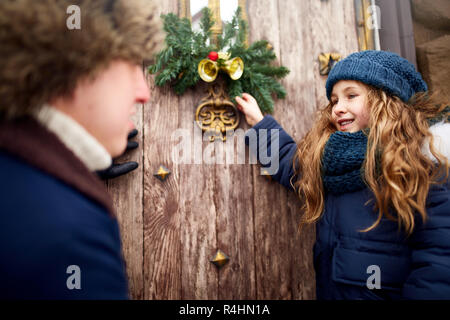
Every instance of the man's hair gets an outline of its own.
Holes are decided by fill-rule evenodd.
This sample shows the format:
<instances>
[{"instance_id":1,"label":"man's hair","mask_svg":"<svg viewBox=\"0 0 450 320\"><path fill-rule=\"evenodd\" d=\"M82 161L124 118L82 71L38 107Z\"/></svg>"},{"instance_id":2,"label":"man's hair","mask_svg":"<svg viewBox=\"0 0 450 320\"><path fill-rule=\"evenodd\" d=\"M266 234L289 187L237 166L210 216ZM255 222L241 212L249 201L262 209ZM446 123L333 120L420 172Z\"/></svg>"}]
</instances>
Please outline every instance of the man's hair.
<instances>
[{"instance_id":1,"label":"man's hair","mask_svg":"<svg viewBox=\"0 0 450 320\"><path fill-rule=\"evenodd\" d=\"M27 115L52 99L61 96L70 96L81 79L94 77L114 60L122 59L134 63L140 63L152 60L154 55L161 47L163 36L159 14L150 0L1 0L0 8L0 118L12 119ZM80 8L80 29L69 30L67 22L75 12L67 10L72 4Z\"/></svg>"}]
</instances>

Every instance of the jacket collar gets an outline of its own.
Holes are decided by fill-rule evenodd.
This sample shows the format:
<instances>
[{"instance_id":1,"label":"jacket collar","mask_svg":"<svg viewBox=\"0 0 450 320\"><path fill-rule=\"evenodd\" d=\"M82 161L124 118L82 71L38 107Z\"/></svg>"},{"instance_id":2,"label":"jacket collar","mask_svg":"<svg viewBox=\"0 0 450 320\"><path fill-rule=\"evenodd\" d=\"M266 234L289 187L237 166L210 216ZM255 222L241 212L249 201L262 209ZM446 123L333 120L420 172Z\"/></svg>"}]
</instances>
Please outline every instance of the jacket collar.
<instances>
[{"instance_id":1,"label":"jacket collar","mask_svg":"<svg viewBox=\"0 0 450 320\"><path fill-rule=\"evenodd\" d=\"M62 112L48 105L45 105L37 111L34 116L40 123L59 138L63 144L77 156L87 167L91 171L102 170L108 168L111 164L112 160L111 157L104 147L83 127L73 119Z\"/></svg>"},{"instance_id":2,"label":"jacket collar","mask_svg":"<svg viewBox=\"0 0 450 320\"><path fill-rule=\"evenodd\" d=\"M36 120L30 117L26 117L19 120L0 123L0 148L44 172L55 177L78 191L107 209L113 215L115 215L111 198L108 193L105 186L98 177L87 168L79 158L75 156L73 152L66 147L56 135L48 130Z\"/></svg>"}]
</instances>

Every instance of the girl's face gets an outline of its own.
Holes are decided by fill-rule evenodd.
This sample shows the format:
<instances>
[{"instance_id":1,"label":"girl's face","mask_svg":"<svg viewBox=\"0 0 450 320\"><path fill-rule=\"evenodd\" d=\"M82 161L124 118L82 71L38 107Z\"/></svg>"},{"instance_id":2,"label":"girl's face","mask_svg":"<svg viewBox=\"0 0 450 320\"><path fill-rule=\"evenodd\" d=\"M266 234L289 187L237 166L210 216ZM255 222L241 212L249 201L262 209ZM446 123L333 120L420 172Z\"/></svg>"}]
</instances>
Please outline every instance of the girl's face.
<instances>
[{"instance_id":1,"label":"girl's face","mask_svg":"<svg viewBox=\"0 0 450 320\"><path fill-rule=\"evenodd\" d=\"M368 89L360 82L352 80L340 80L334 85L331 96L332 112L332 120L338 131L344 131L354 133L367 127L369 120L369 112L367 106L367 99Z\"/></svg>"}]
</instances>

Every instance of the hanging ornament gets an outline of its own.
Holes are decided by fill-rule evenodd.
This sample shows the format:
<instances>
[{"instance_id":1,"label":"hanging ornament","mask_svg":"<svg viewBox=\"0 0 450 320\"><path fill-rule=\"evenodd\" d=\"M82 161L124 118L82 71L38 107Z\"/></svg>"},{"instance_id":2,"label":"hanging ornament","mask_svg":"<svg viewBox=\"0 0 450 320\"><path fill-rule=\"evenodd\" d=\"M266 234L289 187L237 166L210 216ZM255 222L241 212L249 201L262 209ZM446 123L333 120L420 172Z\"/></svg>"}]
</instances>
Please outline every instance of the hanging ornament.
<instances>
[{"instance_id":1,"label":"hanging ornament","mask_svg":"<svg viewBox=\"0 0 450 320\"><path fill-rule=\"evenodd\" d=\"M200 32L192 30L192 24L172 13L162 16L164 23L164 28L167 32L166 39L166 47L158 53L154 64L149 67L149 73L156 74L154 83L158 86L170 85L174 89L175 93L181 95L189 88L197 86L199 81L218 82L216 78L220 70L227 72L231 79L224 79L224 90L228 99L241 95L245 91L254 96L261 110L269 113L273 112L274 101L272 97L284 98L287 93L280 80L288 74L289 70L285 67L272 64L276 58L273 48L266 40L260 40L249 44L243 39L247 39L248 25L242 17L242 12L240 7L236 10L233 20L240 27L236 28L231 22L225 24L220 42L211 41L211 34L214 30L214 21L212 11L207 7L202 10L202 22ZM234 53L232 59L229 53Z\"/></svg>"},{"instance_id":2,"label":"hanging ornament","mask_svg":"<svg viewBox=\"0 0 450 320\"><path fill-rule=\"evenodd\" d=\"M219 70L223 70L228 73L231 79L238 80L242 75L244 71L244 65L243 61L240 57L236 57L230 60L230 53L220 52L218 53L213 51L208 54L208 59L201 60L198 66L198 72L201 78L206 82L210 82L214 81L217 77ZM216 58L216 60L211 59L210 55L212 58Z\"/></svg>"},{"instance_id":3,"label":"hanging ornament","mask_svg":"<svg viewBox=\"0 0 450 320\"><path fill-rule=\"evenodd\" d=\"M208 56L209 59L213 61L217 61L217 60L219 56L217 52L213 51L211 51Z\"/></svg>"}]
</instances>

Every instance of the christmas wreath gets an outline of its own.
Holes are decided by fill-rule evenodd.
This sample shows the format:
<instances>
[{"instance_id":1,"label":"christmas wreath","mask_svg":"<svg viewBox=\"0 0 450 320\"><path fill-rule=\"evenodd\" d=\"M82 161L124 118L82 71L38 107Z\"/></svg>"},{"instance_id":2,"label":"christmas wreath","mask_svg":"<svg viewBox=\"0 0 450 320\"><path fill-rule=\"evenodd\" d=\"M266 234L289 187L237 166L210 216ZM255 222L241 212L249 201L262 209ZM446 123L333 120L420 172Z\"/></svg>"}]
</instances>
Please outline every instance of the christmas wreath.
<instances>
[{"instance_id":1,"label":"christmas wreath","mask_svg":"<svg viewBox=\"0 0 450 320\"><path fill-rule=\"evenodd\" d=\"M149 72L156 75L155 81L156 85L161 86L168 84L173 87L175 93L182 94L189 88L194 86L202 79L199 72L199 64L209 62L221 69L233 63L232 67L239 69L244 72L237 72L236 80L226 76L226 91L231 100L235 103L234 98L240 96L243 92L247 92L254 96L263 112L272 112L274 103L272 96L274 94L279 98L285 98L286 90L278 80L286 76L290 72L286 67L270 65L276 56L271 45L265 40L257 41L248 46L245 41L248 27L246 21L241 18L241 8L238 8L231 22L224 24L223 32L213 44L210 40L212 34L211 29L214 23L210 9L204 7L200 24L200 31L193 31L190 20L186 18L180 18L172 13L161 16L163 20L166 34L166 47L158 53L154 64L149 67ZM206 81L212 81L215 79L206 79L202 77Z\"/></svg>"}]
</instances>

